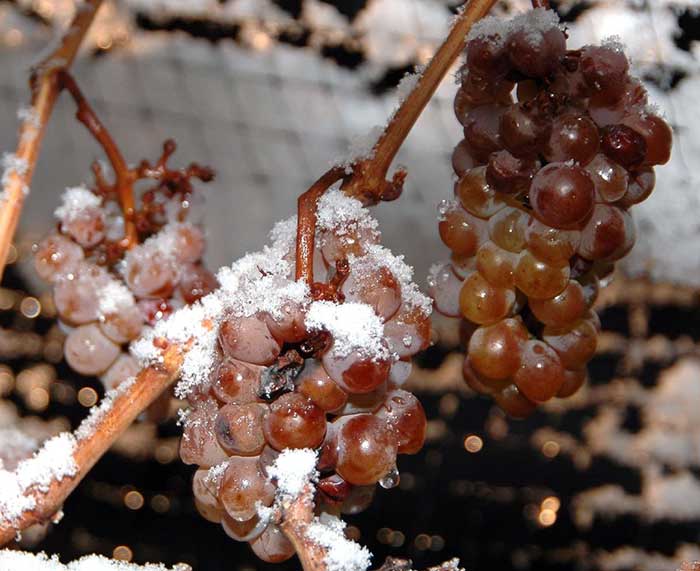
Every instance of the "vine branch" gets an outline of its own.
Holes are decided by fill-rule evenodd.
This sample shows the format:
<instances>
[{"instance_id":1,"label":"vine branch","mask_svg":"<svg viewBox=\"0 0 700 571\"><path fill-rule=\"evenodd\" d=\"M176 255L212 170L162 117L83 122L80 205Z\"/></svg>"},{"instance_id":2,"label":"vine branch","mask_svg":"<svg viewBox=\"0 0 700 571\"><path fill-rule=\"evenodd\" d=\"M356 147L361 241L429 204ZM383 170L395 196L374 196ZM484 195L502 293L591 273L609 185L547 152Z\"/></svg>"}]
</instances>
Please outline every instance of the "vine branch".
<instances>
[{"instance_id":1,"label":"vine branch","mask_svg":"<svg viewBox=\"0 0 700 571\"><path fill-rule=\"evenodd\" d=\"M140 371L133 383L116 397L111 407L101 416L97 418L96 424L87 437L78 440L73 456L78 472L73 476L53 481L46 492L31 490L27 494L32 494L36 501L34 509L24 512L17 520L7 521L0 517L0 546L13 540L18 533L34 524L49 521L60 509L66 499L97 462L131 423L167 388L174 382L177 377L183 357L184 349L177 345L170 345L163 351L161 363L147 367Z\"/></svg>"},{"instance_id":2,"label":"vine branch","mask_svg":"<svg viewBox=\"0 0 700 571\"><path fill-rule=\"evenodd\" d=\"M14 155L15 161L23 165L22 169L9 169L3 179L3 200L0 206L0 280L6 265L9 249L17 227L26 195L30 186L47 124L56 102L60 89L57 79L59 72L70 67L102 1L103 0L88 0L77 9L73 20L55 50L32 70L30 81L32 96L30 112L23 118L19 131L19 142Z\"/></svg>"},{"instance_id":3,"label":"vine branch","mask_svg":"<svg viewBox=\"0 0 700 571\"><path fill-rule=\"evenodd\" d=\"M319 198L329 187L340 179L344 180L342 187L345 193L368 204L397 199L400 194L406 177L406 171L402 169L397 170L390 182L386 180L388 171L399 149L444 77L463 49L467 35L473 24L486 15L497 0L471 0L457 17L447 37L436 52L413 89L401 103L375 144L368 157L357 159L348 170L352 173L347 175L344 168L340 166L333 167L314 183L298 200L298 215L296 261L296 279L303 279L313 288L313 256L315 243L316 209ZM536 2L547 0L532 0Z\"/></svg>"}]
</instances>

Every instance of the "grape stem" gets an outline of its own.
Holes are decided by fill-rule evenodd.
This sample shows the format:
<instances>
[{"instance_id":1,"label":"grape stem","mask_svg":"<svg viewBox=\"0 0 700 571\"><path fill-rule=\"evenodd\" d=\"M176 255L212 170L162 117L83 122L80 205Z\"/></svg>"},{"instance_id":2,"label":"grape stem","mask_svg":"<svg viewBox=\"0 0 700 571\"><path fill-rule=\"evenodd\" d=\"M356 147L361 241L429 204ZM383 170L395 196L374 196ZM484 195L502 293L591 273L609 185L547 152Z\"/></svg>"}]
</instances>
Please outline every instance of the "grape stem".
<instances>
[{"instance_id":1,"label":"grape stem","mask_svg":"<svg viewBox=\"0 0 700 571\"><path fill-rule=\"evenodd\" d=\"M124 238L120 245L126 249L130 249L138 243L138 235L135 220L134 182L138 179L138 173L134 170L129 168L119 148L107 129L97 116L78 86L74 78L65 70L59 70L57 77L59 88L65 89L71 95L77 106L76 118L86 127L103 149L112 167L115 177L115 187L124 218Z\"/></svg>"},{"instance_id":2,"label":"grape stem","mask_svg":"<svg viewBox=\"0 0 700 571\"><path fill-rule=\"evenodd\" d=\"M133 383L116 397L111 407L101 416L97 418L96 424L87 437L78 440L73 455L77 471L73 477L67 477L53 481L45 492L37 491L30 491L35 500L35 508L25 512L16 520L8 521L0 517L0 546L15 539L17 533L37 523L49 521L56 516L65 500L90 470L138 415L154 402L159 395L176 380L186 348L174 344L166 347L162 353L162 362L147 367L141 370Z\"/></svg>"},{"instance_id":3,"label":"grape stem","mask_svg":"<svg viewBox=\"0 0 700 571\"><path fill-rule=\"evenodd\" d=\"M74 17L56 49L41 62L33 68L30 79L32 97L30 110L23 119L18 134L19 142L13 157L27 168L13 169L7 173L6 182L3 189L3 202L0 208L0 280L5 268L11 243L14 237L26 196L32 179L45 131L60 91L60 87L57 80L59 72L70 67L102 1L103 0L88 0L78 7Z\"/></svg>"},{"instance_id":4,"label":"grape stem","mask_svg":"<svg viewBox=\"0 0 700 571\"><path fill-rule=\"evenodd\" d=\"M336 166L324 174L299 198L296 258L296 279L305 279L309 286L313 286L313 259L316 223L316 206L321 195L337 181L343 179L342 189L347 194L369 204L396 199L400 195L407 172L402 169L397 170L390 181L386 180L388 171L399 149L444 77L463 49L466 37L473 24L486 15L497 0L471 0L457 17L447 37L438 49L413 89L401 103L367 157L357 159L348 167Z\"/></svg>"}]
</instances>

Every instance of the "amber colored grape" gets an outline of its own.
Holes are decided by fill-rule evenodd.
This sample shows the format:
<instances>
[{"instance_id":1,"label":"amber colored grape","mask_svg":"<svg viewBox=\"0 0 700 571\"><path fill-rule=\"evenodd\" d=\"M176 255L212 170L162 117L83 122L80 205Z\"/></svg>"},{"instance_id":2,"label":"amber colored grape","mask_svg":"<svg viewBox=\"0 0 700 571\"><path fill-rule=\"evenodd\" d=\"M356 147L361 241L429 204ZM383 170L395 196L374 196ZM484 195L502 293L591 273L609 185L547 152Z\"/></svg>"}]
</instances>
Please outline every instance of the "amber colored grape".
<instances>
[{"instance_id":1,"label":"amber colored grape","mask_svg":"<svg viewBox=\"0 0 700 571\"><path fill-rule=\"evenodd\" d=\"M599 133L596 124L587 116L569 112L558 117L553 122L550 136L544 151L545 158L551 162L564 162L572 160L582 166L588 164L598 151L599 143Z\"/></svg>"},{"instance_id":2,"label":"amber colored grape","mask_svg":"<svg viewBox=\"0 0 700 571\"><path fill-rule=\"evenodd\" d=\"M593 182L587 172L578 166L565 163L551 163L541 169L534 177L530 191L530 202L537 216L545 223L556 228L564 228L571 227L584 221L591 212L595 201L595 190Z\"/></svg>"},{"instance_id":3,"label":"amber colored grape","mask_svg":"<svg viewBox=\"0 0 700 571\"><path fill-rule=\"evenodd\" d=\"M499 150L501 146L499 131L499 127L500 119L505 108L496 104L487 104L476 107L469 112L464 123L464 136L471 148L480 153L488 154Z\"/></svg>"},{"instance_id":4,"label":"amber colored grape","mask_svg":"<svg viewBox=\"0 0 700 571\"><path fill-rule=\"evenodd\" d=\"M527 192L529 188L532 178L538 169L538 165L534 160L528 159L519 159L507 151L503 150L491 154L486 169L486 179L488 184L496 191L502 193L516 196Z\"/></svg>"},{"instance_id":5,"label":"amber colored grape","mask_svg":"<svg viewBox=\"0 0 700 571\"><path fill-rule=\"evenodd\" d=\"M564 381L556 396L560 398L568 398L577 392L585 383L587 379L587 372L585 368L578 370L564 370Z\"/></svg>"},{"instance_id":6,"label":"amber colored grape","mask_svg":"<svg viewBox=\"0 0 700 571\"><path fill-rule=\"evenodd\" d=\"M428 278L428 292L434 302L435 309L444 315L451 317L456 317L460 315L459 296L463 281L461 277L458 276L456 271L453 272L449 263L443 263L432 268ZM474 258L470 257L465 260L467 262L472 261L475 270L475 262ZM469 270L470 275L473 270Z\"/></svg>"},{"instance_id":7,"label":"amber colored grape","mask_svg":"<svg viewBox=\"0 0 700 571\"><path fill-rule=\"evenodd\" d=\"M646 143L646 155L644 159L644 164L649 166L666 164L670 160L673 136L670 126L659 116L648 113L642 113L640 114L629 114L621 123L633 129L643 137Z\"/></svg>"},{"instance_id":8,"label":"amber colored grape","mask_svg":"<svg viewBox=\"0 0 700 571\"><path fill-rule=\"evenodd\" d=\"M196 507L198 511L204 518L213 523L220 523L225 512L218 500L218 485L209 478L209 470L200 468L194 473L192 484L192 489Z\"/></svg>"},{"instance_id":9,"label":"amber colored grape","mask_svg":"<svg viewBox=\"0 0 700 571\"><path fill-rule=\"evenodd\" d=\"M622 124L607 126L603 131L601 139L601 150L610 158L628 169L631 169L642 164L647 154L647 144L645 139L642 135L632 128Z\"/></svg>"},{"instance_id":10,"label":"amber colored grape","mask_svg":"<svg viewBox=\"0 0 700 571\"><path fill-rule=\"evenodd\" d=\"M536 299L549 299L561 293L568 283L570 275L570 266L557 266L549 264L538 259L528 250L522 253L516 269L515 278L515 285L528 297Z\"/></svg>"},{"instance_id":11,"label":"amber colored grape","mask_svg":"<svg viewBox=\"0 0 700 571\"><path fill-rule=\"evenodd\" d=\"M221 480L219 491L219 500L229 516L235 520L242 521L249 520L257 515L257 502L270 506L274 496L274 487L266 478L259 466L257 457L249 457L233 456L229 460Z\"/></svg>"},{"instance_id":12,"label":"amber colored grape","mask_svg":"<svg viewBox=\"0 0 700 571\"><path fill-rule=\"evenodd\" d=\"M629 181L629 175L627 170L623 167L610 159L603 154L599 153L593 159L586 167L586 170L589 174L594 184L597 200L610 203L617 201L623 197L626 193Z\"/></svg>"},{"instance_id":13,"label":"amber colored grape","mask_svg":"<svg viewBox=\"0 0 700 571\"><path fill-rule=\"evenodd\" d=\"M472 154L470 149L466 140L462 140L454 148L451 160L453 169L457 177L461 177L469 170L479 164Z\"/></svg>"},{"instance_id":14,"label":"amber colored grape","mask_svg":"<svg viewBox=\"0 0 700 571\"><path fill-rule=\"evenodd\" d=\"M629 213L615 206L604 204L597 204L590 219L582 231L578 254L589 260L602 260L613 261L619 259L628 253L634 243L635 237L635 230L633 221Z\"/></svg>"},{"instance_id":15,"label":"amber colored grape","mask_svg":"<svg viewBox=\"0 0 700 571\"><path fill-rule=\"evenodd\" d=\"M589 307L586 303L586 297L583 286L576 281L570 280L567 286L561 293L554 297L549 299L530 299L529 306L535 316L538 320L546 325L557 327L563 327L573 323L583 316Z\"/></svg>"},{"instance_id":16,"label":"amber colored grape","mask_svg":"<svg viewBox=\"0 0 700 571\"><path fill-rule=\"evenodd\" d=\"M268 522L262 520L257 515L245 521L239 521L232 518L224 511L221 521L222 528L227 535L233 539L240 542L247 541L253 541L263 533L268 526Z\"/></svg>"},{"instance_id":17,"label":"amber colored grape","mask_svg":"<svg viewBox=\"0 0 700 571\"><path fill-rule=\"evenodd\" d=\"M505 203L495 190L489 186L486 180L486 166L479 166L468 171L459 180L455 185L455 194L459 199L463 207L472 214L481 218L488 218L500 210L505 207Z\"/></svg>"},{"instance_id":18,"label":"amber colored grape","mask_svg":"<svg viewBox=\"0 0 700 571\"><path fill-rule=\"evenodd\" d=\"M76 269L79 264L84 258L84 253L82 248L74 242L68 238L59 234L51 234L45 238L38 244L33 247L34 257L34 266L37 273L42 279L51 282L55 281L59 277L71 272Z\"/></svg>"},{"instance_id":19,"label":"amber colored grape","mask_svg":"<svg viewBox=\"0 0 700 571\"><path fill-rule=\"evenodd\" d=\"M523 419L529 416L536 408L536 404L524 396L515 384L511 384L500 391L494 394L494 399L501 409L511 417L517 419Z\"/></svg>"},{"instance_id":20,"label":"amber colored grape","mask_svg":"<svg viewBox=\"0 0 700 571\"><path fill-rule=\"evenodd\" d=\"M411 306L405 303L393 318L384 325L384 333L390 350L397 354L399 358L409 357L428 347L431 339L431 317L419 308Z\"/></svg>"},{"instance_id":21,"label":"amber colored grape","mask_svg":"<svg viewBox=\"0 0 700 571\"><path fill-rule=\"evenodd\" d=\"M476 271L463 284L459 296L459 302L462 315L469 320L482 325L494 323L505 317L510 310L515 300L515 292L511 289L502 288L491 285L481 273Z\"/></svg>"},{"instance_id":22,"label":"amber colored grape","mask_svg":"<svg viewBox=\"0 0 700 571\"><path fill-rule=\"evenodd\" d=\"M478 374L490 379L499 380L511 377L516 371L520 364L520 356L522 344L528 339L528 333L520 318L508 318L489 326L484 326L477 329L470 339L468 347L468 353L471 365Z\"/></svg>"},{"instance_id":23,"label":"amber colored grape","mask_svg":"<svg viewBox=\"0 0 700 571\"><path fill-rule=\"evenodd\" d=\"M343 407L347 401L348 396L328 375L322 365L318 361L307 360L304 368L302 372L297 378L296 382L299 392L307 397L317 406L322 410L326 412L331 412L336 411Z\"/></svg>"},{"instance_id":24,"label":"amber colored grape","mask_svg":"<svg viewBox=\"0 0 700 571\"><path fill-rule=\"evenodd\" d=\"M459 255L472 256L475 254L486 233L486 223L481 219L467 212L458 205L454 205L445 212L439 223L439 234L444 244L453 252Z\"/></svg>"},{"instance_id":25,"label":"amber colored grape","mask_svg":"<svg viewBox=\"0 0 700 571\"><path fill-rule=\"evenodd\" d=\"M216 278L212 272L200 265L188 264L181 273L181 277L178 288L184 300L187 304L191 304L212 292L219 286Z\"/></svg>"},{"instance_id":26,"label":"amber colored grape","mask_svg":"<svg viewBox=\"0 0 700 571\"><path fill-rule=\"evenodd\" d=\"M286 393L271 403L263 424L265 438L270 446L278 450L282 450L286 448L317 448L323 441L326 430L326 420L324 411L313 403L307 396L297 393Z\"/></svg>"},{"instance_id":27,"label":"amber colored grape","mask_svg":"<svg viewBox=\"0 0 700 571\"><path fill-rule=\"evenodd\" d=\"M480 394L485 395L493 395L507 387L512 382L510 378L504 379L492 379L479 374L474 368L470 357L466 356L463 362L462 372L464 381L471 389Z\"/></svg>"},{"instance_id":28,"label":"amber colored grape","mask_svg":"<svg viewBox=\"0 0 700 571\"><path fill-rule=\"evenodd\" d=\"M212 376L212 393L216 398L225 403L247 404L257 401L263 367L227 358L219 363Z\"/></svg>"},{"instance_id":29,"label":"amber colored grape","mask_svg":"<svg viewBox=\"0 0 700 571\"><path fill-rule=\"evenodd\" d=\"M240 318L232 316L222 322L219 329L219 342L224 353L232 358L259 365L271 365L279 355L281 348L281 343L274 338L263 319L256 317L244 317Z\"/></svg>"},{"instance_id":30,"label":"amber colored grape","mask_svg":"<svg viewBox=\"0 0 700 571\"><path fill-rule=\"evenodd\" d=\"M580 232L576 230L566 230L556 229L549 226L536 219L532 218L527 228L526 234L527 248L535 257L550 264L558 266L568 264L570 259L575 253L580 243Z\"/></svg>"},{"instance_id":31,"label":"amber colored grape","mask_svg":"<svg viewBox=\"0 0 700 571\"><path fill-rule=\"evenodd\" d=\"M519 259L518 255L514 253L506 251L490 241L482 245L477 254L476 258L477 262L476 265L477 269L490 285L502 288L512 288L515 284L515 272Z\"/></svg>"},{"instance_id":32,"label":"amber colored grape","mask_svg":"<svg viewBox=\"0 0 700 571\"><path fill-rule=\"evenodd\" d=\"M231 454L245 456L258 456L265 445L265 438L263 432L263 420L267 406L257 403L248 404L229 404L221 408L218 413L215 424L216 437L221 447Z\"/></svg>"},{"instance_id":33,"label":"amber colored grape","mask_svg":"<svg viewBox=\"0 0 700 571\"><path fill-rule=\"evenodd\" d=\"M590 88L603 95L606 99L614 101L620 96L623 91L629 67L629 63L625 55L622 51L611 46L586 46L582 51L580 61L580 68L585 79Z\"/></svg>"},{"instance_id":34,"label":"amber colored grape","mask_svg":"<svg viewBox=\"0 0 700 571\"><path fill-rule=\"evenodd\" d=\"M287 560L294 556L295 550L292 544L277 525L271 524L262 532L262 534L249 542L254 554L263 561L270 563L279 563Z\"/></svg>"},{"instance_id":35,"label":"amber colored grape","mask_svg":"<svg viewBox=\"0 0 700 571\"><path fill-rule=\"evenodd\" d=\"M380 407L386 396L389 384L385 382L380 385L370 392L349 394L346 404L336 414L340 416L352 415L360 413L373 413Z\"/></svg>"},{"instance_id":36,"label":"amber colored grape","mask_svg":"<svg viewBox=\"0 0 700 571\"><path fill-rule=\"evenodd\" d=\"M427 424L427 420L422 406L414 395L404 390L396 389L387 393L383 403L376 413L377 418L385 419L396 435L399 454L414 454L420 451L424 443Z\"/></svg>"},{"instance_id":37,"label":"amber colored grape","mask_svg":"<svg viewBox=\"0 0 700 571\"><path fill-rule=\"evenodd\" d=\"M545 327L543 334L544 341L556 351L559 356L564 367L568 369L580 369L588 363L595 353L597 342L597 331L595 327L590 321L583 319L568 328Z\"/></svg>"},{"instance_id":38,"label":"amber colored grape","mask_svg":"<svg viewBox=\"0 0 700 571\"><path fill-rule=\"evenodd\" d=\"M341 418L336 422L340 424L335 439L337 450L337 464L336 469L339 475L351 484L360 485L368 485L376 483L395 466L398 449L397 437L385 421L372 414L360 414Z\"/></svg>"},{"instance_id":39,"label":"amber colored grape","mask_svg":"<svg viewBox=\"0 0 700 571\"><path fill-rule=\"evenodd\" d=\"M352 486L348 495L341 505L341 514L354 515L363 512L370 506L374 498L376 487L375 485L369 485L359 486L356 485Z\"/></svg>"},{"instance_id":40,"label":"amber colored grape","mask_svg":"<svg viewBox=\"0 0 700 571\"><path fill-rule=\"evenodd\" d=\"M507 207L498 212L489 219L488 226L489 236L494 243L500 247L510 252L519 253L526 247L526 236L528 227L532 221L532 217L525 211L521 209L513 207Z\"/></svg>"},{"instance_id":41,"label":"amber colored grape","mask_svg":"<svg viewBox=\"0 0 700 571\"><path fill-rule=\"evenodd\" d=\"M555 351L541 340L530 340L523 345L521 363L513 379L519 390L527 399L536 402L544 402L555 396L563 384L564 378L564 370L560 359Z\"/></svg>"},{"instance_id":42,"label":"amber colored grape","mask_svg":"<svg viewBox=\"0 0 700 571\"><path fill-rule=\"evenodd\" d=\"M80 374L89 376L98 375L105 372L115 361L120 354L120 347L104 335L96 323L91 323L86 325L82 325L72 330L66 338L64 346L64 353L66 361L71 368Z\"/></svg>"},{"instance_id":43,"label":"amber colored grape","mask_svg":"<svg viewBox=\"0 0 700 571\"><path fill-rule=\"evenodd\" d=\"M646 89L642 82L635 78L628 78L628 80L622 84L622 90L621 94L616 101L611 101L607 94L593 93L588 102L588 111L591 117L600 127L604 127L622 122L631 113L642 113L647 105L647 94Z\"/></svg>"},{"instance_id":44,"label":"amber colored grape","mask_svg":"<svg viewBox=\"0 0 700 571\"><path fill-rule=\"evenodd\" d=\"M626 208L639 203L647 199L653 191L656 180L655 173L653 168L644 167L629 174L629 182L625 193L621 199L617 203L620 207Z\"/></svg>"},{"instance_id":45,"label":"amber colored grape","mask_svg":"<svg viewBox=\"0 0 700 571\"><path fill-rule=\"evenodd\" d=\"M358 272L351 266L350 274L343 283L341 291L345 297L345 301L363 303L369 305L380 318L385 321L391 318L398 310L401 304L401 288L398 281L389 268L383 266L373 267L371 272L364 271Z\"/></svg>"},{"instance_id":46,"label":"amber colored grape","mask_svg":"<svg viewBox=\"0 0 700 571\"><path fill-rule=\"evenodd\" d=\"M345 357L337 356L332 348L322 356L322 362L327 373L343 390L349 393L367 393L373 391L388 378L391 365L388 360L376 359L369 359L360 355L356 351Z\"/></svg>"}]
</instances>

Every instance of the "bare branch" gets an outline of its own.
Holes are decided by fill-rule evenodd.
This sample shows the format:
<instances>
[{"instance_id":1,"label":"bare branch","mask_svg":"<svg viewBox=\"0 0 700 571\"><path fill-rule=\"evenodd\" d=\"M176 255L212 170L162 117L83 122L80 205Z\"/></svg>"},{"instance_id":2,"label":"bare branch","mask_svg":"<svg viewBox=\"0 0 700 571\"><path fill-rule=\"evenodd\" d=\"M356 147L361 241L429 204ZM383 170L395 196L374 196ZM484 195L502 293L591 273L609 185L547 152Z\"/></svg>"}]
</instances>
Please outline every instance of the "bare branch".
<instances>
[{"instance_id":1,"label":"bare branch","mask_svg":"<svg viewBox=\"0 0 700 571\"><path fill-rule=\"evenodd\" d=\"M20 169L8 169L3 181L3 200L0 206L0 279L4 271L10 246L16 230L26 195L31 182L45 130L60 90L57 79L58 72L69 68L75 58L81 43L103 0L88 0L78 7L76 14L57 48L33 70L30 82L32 89L32 102L30 110L23 119L19 132L19 142L13 158L24 167Z\"/></svg>"}]
</instances>

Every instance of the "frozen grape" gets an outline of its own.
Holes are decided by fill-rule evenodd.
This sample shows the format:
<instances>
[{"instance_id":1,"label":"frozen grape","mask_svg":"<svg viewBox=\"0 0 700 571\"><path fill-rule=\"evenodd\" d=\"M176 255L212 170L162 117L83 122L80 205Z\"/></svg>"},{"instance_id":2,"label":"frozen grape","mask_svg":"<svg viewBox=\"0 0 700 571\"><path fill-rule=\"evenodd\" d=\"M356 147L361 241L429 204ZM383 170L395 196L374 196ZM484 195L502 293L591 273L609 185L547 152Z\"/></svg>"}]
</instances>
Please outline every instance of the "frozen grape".
<instances>
[{"instance_id":1,"label":"frozen grape","mask_svg":"<svg viewBox=\"0 0 700 571\"><path fill-rule=\"evenodd\" d=\"M80 374L91 376L104 373L116 359L120 352L120 348L103 334L96 323L86 324L72 330L65 341L64 352L66 360L70 367Z\"/></svg>"}]
</instances>

